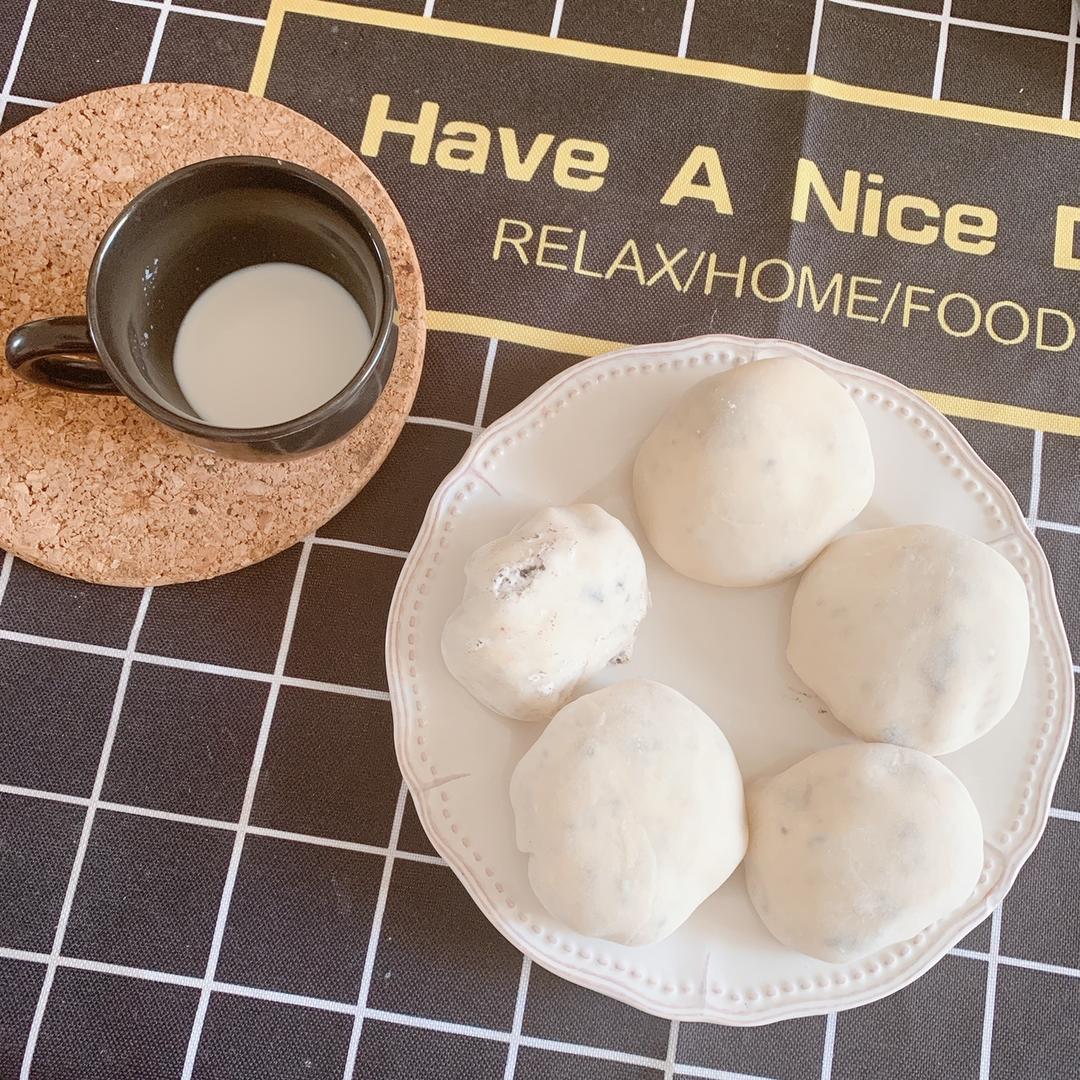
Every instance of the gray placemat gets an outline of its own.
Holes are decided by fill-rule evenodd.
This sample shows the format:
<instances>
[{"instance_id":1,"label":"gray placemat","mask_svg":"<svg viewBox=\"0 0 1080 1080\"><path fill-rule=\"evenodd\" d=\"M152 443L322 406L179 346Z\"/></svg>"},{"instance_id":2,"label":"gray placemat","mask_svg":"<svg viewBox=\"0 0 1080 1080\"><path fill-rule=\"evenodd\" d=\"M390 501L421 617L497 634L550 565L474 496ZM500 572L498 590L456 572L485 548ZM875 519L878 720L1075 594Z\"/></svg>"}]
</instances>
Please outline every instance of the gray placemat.
<instances>
[{"instance_id":1,"label":"gray placemat","mask_svg":"<svg viewBox=\"0 0 1080 1080\"><path fill-rule=\"evenodd\" d=\"M296 2L267 11L267 0L9 0L0 7L0 117L5 127L74 94L143 79L201 80L259 89L314 117L359 150L373 94L388 95L393 118L417 120L423 100L440 105L435 144L423 165L410 161L411 140L391 132L369 161L406 215L421 255L433 318L421 392L398 446L370 487L314 538L266 563L210 583L140 592L79 585L6 558L0 577L0 1078L570 1078L762 1077L778 1080L1080 1077L1080 768L1075 748L1066 763L1045 837L1002 908L913 986L871 1007L749 1030L664 1022L565 983L523 960L487 924L425 839L394 763L381 640L393 584L434 487L479 430L600 341L646 341L716 330L792 337L930 391L1012 489L1049 555L1074 651L1080 638L1080 409L1075 342L1060 350L1037 348L1039 307L1078 319L1076 271L1052 266L1055 206L1079 203L1080 128L1059 123L1074 112L1077 20L1067 3L916 0L900 5L814 0L388 0L380 10ZM813 199L805 223L791 221L790 196L798 157L812 159L837 197L847 168L886 191L995 208L1000 218L994 253L979 257L947 246L837 230ZM716 147L735 213L693 197L669 207L660 198L694 145ZM603 143L611 158L593 192L558 183L553 157L568 137ZM444 123L482 123L493 135L483 173L443 167L437 145ZM497 127L514 128L521 157L546 132L554 141L532 181L506 178ZM523 222L533 233L522 249L496 245L500 220ZM832 81L808 98L782 78L810 71ZM934 112L935 97L1021 114ZM965 299L936 308L952 292L978 304L980 327L965 336ZM1043 315L1043 345L1061 344L1062 317ZM679 57L751 69L694 68Z\"/></svg>"}]
</instances>

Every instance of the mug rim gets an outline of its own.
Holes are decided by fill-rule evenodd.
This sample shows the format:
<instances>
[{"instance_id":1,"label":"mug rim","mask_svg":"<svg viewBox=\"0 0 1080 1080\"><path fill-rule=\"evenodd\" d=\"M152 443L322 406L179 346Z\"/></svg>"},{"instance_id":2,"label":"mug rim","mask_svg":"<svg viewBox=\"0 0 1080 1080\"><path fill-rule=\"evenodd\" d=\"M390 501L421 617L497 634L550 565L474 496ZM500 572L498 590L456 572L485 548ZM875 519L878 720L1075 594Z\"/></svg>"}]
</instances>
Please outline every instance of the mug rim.
<instances>
[{"instance_id":1,"label":"mug rim","mask_svg":"<svg viewBox=\"0 0 1080 1080\"><path fill-rule=\"evenodd\" d=\"M220 443L245 443L281 439L298 433L335 414L374 374L394 329L396 314L396 296L389 253L381 234L365 210L351 195L327 178L305 166L279 158L253 155L224 155L191 163L167 174L141 190L122 208L103 235L92 260L86 287L86 316L98 357L120 391L156 420L183 433ZM262 167L293 176L329 195L355 217L371 244L379 269L383 290L377 325L372 328L372 339L366 356L349 382L332 397L306 413L277 424L243 428L213 425L195 416L176 411L145 392L116 361L105 346L97 304L98 281L111 245L140 205L148 198L178 181L207 168L225 164Z\"/></svg>"}]
</instances>

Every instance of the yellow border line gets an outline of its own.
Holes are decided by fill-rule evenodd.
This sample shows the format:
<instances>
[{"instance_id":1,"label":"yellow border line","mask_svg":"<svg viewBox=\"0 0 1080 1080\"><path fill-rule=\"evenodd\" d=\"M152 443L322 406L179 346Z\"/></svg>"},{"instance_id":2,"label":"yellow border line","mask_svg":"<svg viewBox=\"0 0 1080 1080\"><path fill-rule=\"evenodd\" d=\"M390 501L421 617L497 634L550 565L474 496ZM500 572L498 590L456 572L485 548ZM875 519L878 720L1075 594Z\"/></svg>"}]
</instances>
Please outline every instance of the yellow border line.
<instances>
[{"instance_id":1,"label":"yellow border line","mask_svg":"<svg viewBox=\"0 0 1080 1080\"><path fill-rule=\"evenodd\" d=\"M588 357L625 348L627 343L571 334L504 320L451 312L428 310L427 323L430 330L465 334L515 343L575 356ZM1013 427L1080 437L1080 417L1028 408L999 402L990 402L917 389L920 395L941 412L949 416L986 421Z\"/></svg>"},{"instance_id":2,"label":"yellow border line","mask_svg":"<svg viewBox=\"0 0 1080 1080\"><path fill-rule=\"evenodd\" d=\"M264 96L272 64L276 53L286 7L280 0L271 0L266 21L249 84L249 93L259 96Z\"/></svg>"},{"instance_id":3,"label":"yellow border line","mask_svg":"<svg viewBox=\"0 0 1080 1080\"><path fill-rule=\"evenodd\" d=\"M844 101L1023 130L1080 138L1080 122L1025 114L955 102L934 100L838 83L821 77L764 72L734 65L690 59L417 16L320 0L272 0L248 91L259 96L264 95L286 13L301 14L561 56L686 75L782 91L809 92ZM504 320L440 311L427 311L428 327L434 331L456 332L517 343L585 358L624 347L624 343L555 331ZM1080 417L925 391L918 392L945 415L1080 437Z\"/></svg>"},{"instance_id":4,"label":"yellow border line","mask_svg":"<svg viewBox=\"0 0 1080 1080\"><path fill-rule=\"evenodd\" d=\"M627 347L628 343L577 335L504 320L452 312L428 310L426 314L428 328L437 331L460 333L491 338L581 357L589 357Z\"/></svg>"},{"instance_id":5,"label":"yellow border line","mask_svg":"<svg viewBox=\"0 0 1080 1080\"><path fill-rule=\"evenodd\" d=\"M723 63L591 43L339 3L332 0L273 0L250 86L251 94L264 94L284 14L307 15L425 35L646 70L669 73L787 92L807 92L831 99L899 111L1080 139L1080 122L953 101L934 100L918 96L846 84L816 75L776 73Z\"/></svg>"},{"instance_id":6,"label":"yellow border line","mask_svg":"<svg viewBox=\"0 0 1080 1080\"><path fill-rule=\"evenodd\" d=\"M1080 416L1049 412L1005 403L983 401L929 391L917 390L929 403L947 416L985 421L1013 427L1069 436L1080 436Z\"/></svg>"}]
</instances>

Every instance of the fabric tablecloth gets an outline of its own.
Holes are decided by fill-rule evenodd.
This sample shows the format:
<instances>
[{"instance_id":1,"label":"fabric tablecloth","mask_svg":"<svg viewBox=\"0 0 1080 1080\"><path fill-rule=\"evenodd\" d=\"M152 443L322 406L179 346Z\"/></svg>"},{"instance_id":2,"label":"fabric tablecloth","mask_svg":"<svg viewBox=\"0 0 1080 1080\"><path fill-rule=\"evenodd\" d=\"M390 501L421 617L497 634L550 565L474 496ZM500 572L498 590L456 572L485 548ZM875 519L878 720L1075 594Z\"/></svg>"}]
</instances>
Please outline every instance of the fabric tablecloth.
<instances>
[{"instance_id":1,"label":"fabric tablecloth","mask_svg":"<svg viewBox=\"0 0 1080 1080\"><path fill-rule=\"evenodd\" d=\"M794 338L927 391L1012 489L1051 561L1073 650L1080 644L1080 182L1080 84L1076 78L1077 15L1065 1L972 0L492 0L383 0L370 6L294 0L1 0L0 115L5 128L74 94L141 80L207 81L261 92L315 118L364 155L400 206L417 243L431 307L428 358L414 414L386 465L356 501L305 543L258 566L208 583L143 591L80 585L7 558L0 575L0 1078L281 1078L658 1079L676 1076L831 1080L1080 1078L1080 754L1068 756L1044 838L1001 908L913 986L870 1007L749 1030L665 1022L566 983L523 960L487 923L425 839L395 765L382 643L390 594L431 492L479 431L564 367L615 342L645 342L715 331Z\"/></svg>"}]
</instances>

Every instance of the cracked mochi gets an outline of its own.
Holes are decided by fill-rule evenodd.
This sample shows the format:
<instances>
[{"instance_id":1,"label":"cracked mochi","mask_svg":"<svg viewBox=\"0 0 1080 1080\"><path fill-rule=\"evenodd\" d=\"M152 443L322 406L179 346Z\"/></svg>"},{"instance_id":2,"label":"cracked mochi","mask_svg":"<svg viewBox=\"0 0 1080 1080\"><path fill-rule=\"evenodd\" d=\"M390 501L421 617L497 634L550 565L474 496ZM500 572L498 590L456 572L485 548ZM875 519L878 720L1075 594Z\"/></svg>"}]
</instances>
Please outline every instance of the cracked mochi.
<instances>
[{"instance_id":1,"label":"cracked mochi","mask_svg":"<svg viewBox=\"0 0 1080 1080\"><path fill-rule=\"evenodd\" d=\"M1002 719L1017 699L1026 665L1029 642L1029 610L1025 586L1018 572L1003 556L973 538L935 525L914 525L868 531L842 537L829 546L801 578L793 603L788 658L797 675L818 695L839 721L863 739L909 746L931 754L948 754L981 736Z\"/></svg>"},{"instance_id":2,"label":"cracked mochi","mask_svg":"<svg viewBox=\"0 0 1080 1080\"><path fill-rule=\"evenodd\" d=\"M729 876L744 856L747 835L741 775L732 750L718 726L700 709L667 685L630 679L584 696L561 709L515 769L510 786L519 849L529 855L528 874L538 899L551 914L579 933L629 945L648 945L673 933Z\"/></svg>"},{"instance_id":3,"label":"cracked mochi","mask_svg":"<svg viewBox=\"0 0 1080 1080\"><path fill-rule=\"evenodd\" d=\"M815 957L836 963L856 960L913 936L961 905L973 891L983 864L982 826L976 807L962 782L937 760L916 750L880 744L850 744L814 753L782 773L752 787L749 794L750 840L745 867L749 897L766 927L785 945Z\"/></svg>"},{"instance_id":4,"label":"cracked mochi","mask_svg":"<svg viewBox=\"0 0 1080 1080\"><path fill-rule=\"evenodd\" d=\"M620 521L592 503L543 509L510 532L478 549L466 563L466 587L462 602L447 621L442 636L442 652L449 671L477 700L506 717L531 721L547 719L571 698L577 686L612 662L621 662L629 658L637 628L649 607L645 563L634 537Z\"/></svg>"},{"instance_id":5,"label":"cracked mochi","mask_svg":"<svg viewBox=\"0 0 1080 1080\"><path fill-rule=\"evenodd\" d=\"M714 585L757 586L781 580L800 571L837 532L857 516L869 500L875 481L870 439L860 413L842 386L820 368L795 356L779 356L745 364L698 382L677 402L643 443L636 459L633 482L637 511L649 540L666 563L685 576Z\"/></svg>"}]
</instances>

